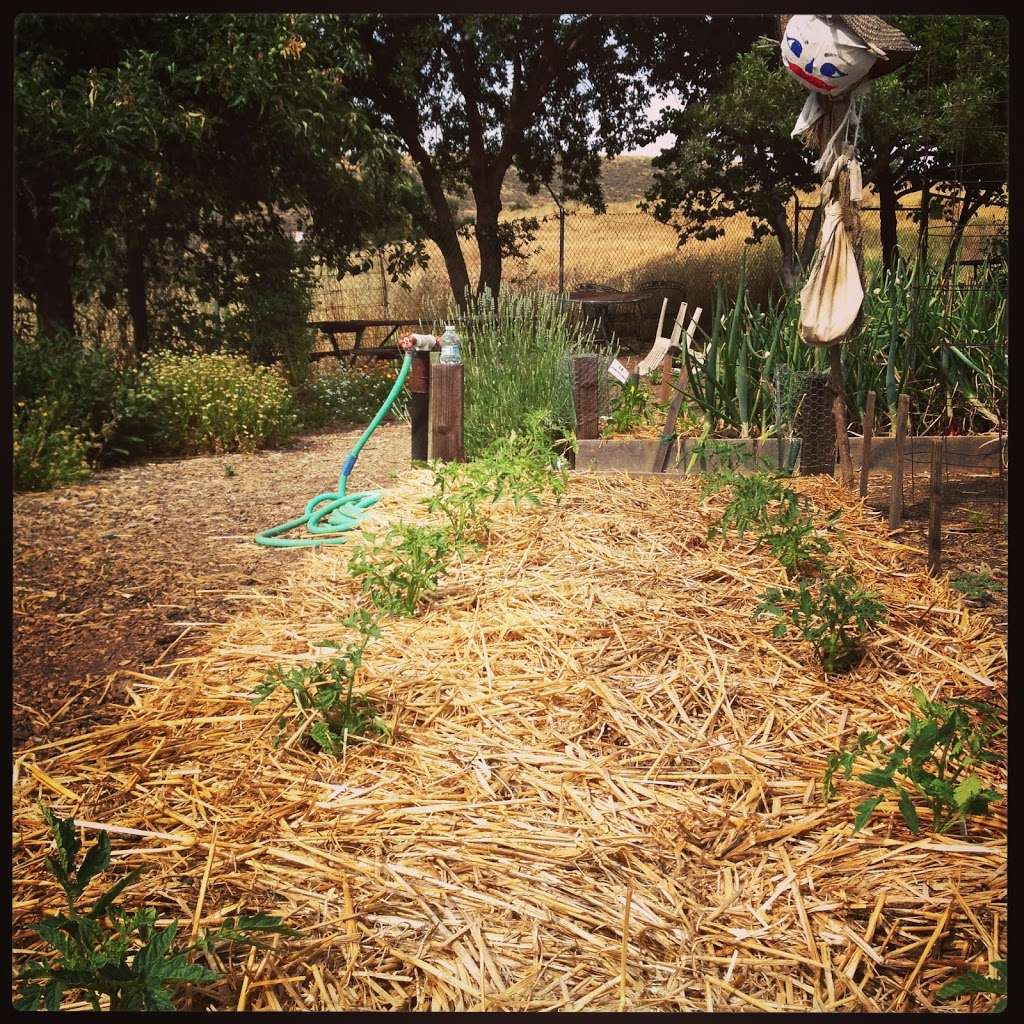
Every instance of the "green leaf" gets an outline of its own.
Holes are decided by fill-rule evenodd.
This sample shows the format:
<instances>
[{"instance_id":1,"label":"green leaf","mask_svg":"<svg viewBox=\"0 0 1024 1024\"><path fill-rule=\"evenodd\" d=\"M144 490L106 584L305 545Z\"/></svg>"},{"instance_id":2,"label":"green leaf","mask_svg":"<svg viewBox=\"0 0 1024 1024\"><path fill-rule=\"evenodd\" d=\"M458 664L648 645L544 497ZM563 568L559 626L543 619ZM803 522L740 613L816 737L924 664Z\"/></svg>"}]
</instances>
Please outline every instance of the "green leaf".
<instances>
[{"instance_id":1,"label":"green leaf","mask_svg":"<svg viewBox=\"0 0 1024 1024\"><path fill-rule=\"evenodd\" d=\"M1005 993L1006 985L1005 980L988 978L976 972L970 971L942 986L936 993L936 997L942 999L955 998L966 994L981 993L992 993L1001 994Z\"/></svg>"},{"instance_id":2,"label":"green leaf","mask_svg":"<svg viewBox=\"0 0 1024 1024\"><path fill-rule=\"evenodd\" d=\"M962 810L977 796L982 792L983 787L979 778L974 775L970 775L961 781L956 787L953 792L953 799L956 807Z\"/></svg>"},{"instance_id":3,"label":"green leaf","mask_svg":"<svg viewBox=\"0 0 1024 1024\"><path fill-rule=\"evenodd\" d=\"M866 823L875 809L884 798L884 794L874 797L860 804L856 809L856 814L854 826L854 834L860 830Z\"/></svg>"},{"instance_id":4,"label":"green leaf","mask_svg":"<svg viewBox=\"0 0 1024 1024\"><path fill-rule=\"evenodd\" d=\"M108 834L105 830L99 833L96 844L90 848L77 872L74 889L79 896L84 892L92 878L109 867L111 846Z\"/></svg>"},{"instance_id":5,"label":"green leaf","mask_svg":"<svg viewBox=\"0 0 1024 1024\"><path fill-rule=\"evenodd\" d=\"M325 752L335 756L339 753L341 746L337 738L332 732L326 722L319 721L314 724L310 730L310 735L314 740Z\"/></svg>"},{"instance_id":6,"label":"green leaf","mask_svg":"<svg viewBox=\"0 0 1024 1024\"><path fill-rule=\"evenodd\" d=\"M892 772L891 770L873 769L858 776L861 780L877 787L888 788L895 788Z\"/></svg>"},{"instance_id":7,"label":"green leaf","mask_svg":"<svg viewBox=\"0 0 1024 1024\"><path fill-rule=\"evenodd\" d=\"M906 790L900 789L899 808L903 818L911 832L916 835L919 829L919 821L917 813L914 807L910 796Z\"/></svg>"},{"instance_id":8,"label":"green leaf","mask_svg":"<svg viewBox=\"0 0 1024 1024\"><path fill-rule=\"evenodd\" d=\"M97 902L88 913L88 917L95 920L103 916L112 905L114 901L126 887L133 883L142 873L146 869L144 865L134 869L112 886Z\"/></svg>"}]
</instances>

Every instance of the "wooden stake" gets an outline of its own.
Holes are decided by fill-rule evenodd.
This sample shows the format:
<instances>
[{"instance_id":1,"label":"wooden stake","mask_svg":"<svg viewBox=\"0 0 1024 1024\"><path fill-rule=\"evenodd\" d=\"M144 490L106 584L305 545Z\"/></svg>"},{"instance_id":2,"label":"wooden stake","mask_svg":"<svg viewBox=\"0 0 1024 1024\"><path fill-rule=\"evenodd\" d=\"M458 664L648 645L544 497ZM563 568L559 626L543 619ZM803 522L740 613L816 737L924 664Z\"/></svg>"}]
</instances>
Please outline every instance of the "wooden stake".
<instances>
[{"instance_id":1,"label":"wooden stake","mask_svg":"<svg viewBox=\"0 0 1024 1024\"><path fill-rule=\"evenodd\" d=\"M909 395L904 394L899 397L895 441L893 457L893 467L889 517L889 531L895 531L901 522L903 505L902 494L904 452L907 432L907 425L909 410Z\"/></svg>"},{"instance_id":2,"label":"wooden stake","mask_svg":"<svg viewBox=\"0 0 1024 1024\"><path fill-rule=\"evenodd\" d=\"M860 487L859 491L861 498L866 497L868 489L871 449L873 435L876 399L875 391L868 391L863 426L863 436L860 475Z\"/></svg>"},{"instance_id":3,"label":"wooden stake","mask_svg":"<svg viewBox=\"0 0 1024 1024\"><path fill-rule=\"evenodd\" d=\"M599 430L598 413L598 360L596 355L575 356L572 361L573 369L573 381L576 416L576 435L578 439L594 439L598 437Z\"/></svg>"},{"instance_id":4,"label":"wooden stake","mask_svg":"<svg viewBox=\"0 0 1024 1024\"><path fill-rule=\"evenodd\" d=\"M431 387L432 435L432 455L434 459L449 462L465 462L464 437L464 364L439 364L433 368Z\"/></svg>"},{"instance_id":5,"label":"wooden stake","mask_svg":"<svg viewBox=\"0 0 1024 1024\"><path fill-rule=\"evenodd\" d=\"M942 438L934 438L931 447L928 549L928 570L933 575L937 575L940 569L941 553L942 476Z\"/></svg>"},{"instance_id":6,"label":"wooden stake","mask_svg":"<svg viewBox=\"0 0 1024 1024\"><path fill-rule=\"evenodd\" d=\"M833 393L833 412L836 430L836 442L839 456L840 480L844 487L852 489L854 485L854 479L847 427L847 413L842 373L840 344L836 344L830 347L830 381Z\"/></svg>"},{"instance_id":7,"label":"wooden stake","mask_svg":"<svg viewBox=\"0 0 1024 1024\"><path fill-rule=\"evenodd\" d=\"M671 355L666 355L663 359L661 365L661 380L659 394L659 402L663 405L669 401L671 385L672 363L672 359Z\"/></svg>"}]
</instances>

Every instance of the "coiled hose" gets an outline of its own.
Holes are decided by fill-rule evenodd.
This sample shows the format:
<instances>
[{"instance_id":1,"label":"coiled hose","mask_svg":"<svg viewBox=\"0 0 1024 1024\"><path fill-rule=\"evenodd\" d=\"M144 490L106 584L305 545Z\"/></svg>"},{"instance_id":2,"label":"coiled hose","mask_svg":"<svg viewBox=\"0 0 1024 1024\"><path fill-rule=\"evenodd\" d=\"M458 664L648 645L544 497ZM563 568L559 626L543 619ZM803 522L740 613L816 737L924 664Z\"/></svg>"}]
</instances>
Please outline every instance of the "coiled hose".
<instances>
[{"instance_id":1,"label":"coiled hose","mask_svg":"<svg viewBox=\"0 0 1024 1024\"><path fill-rule=\"evenodd\" d=\"M410 371L412 359L411 353L406 353L396 381L384 402L345 460L339 478L337 491L318 494L307 502L303 515L263 531L256 536L256 543L275 548L302 548L345 543L343 534L357 527L366 510L379 500L380 492L346 493L348 478L363 447L386 416L397 398ZM280 536L304 525L311 537L284 538Z\"/></svg>"}]
</instances>

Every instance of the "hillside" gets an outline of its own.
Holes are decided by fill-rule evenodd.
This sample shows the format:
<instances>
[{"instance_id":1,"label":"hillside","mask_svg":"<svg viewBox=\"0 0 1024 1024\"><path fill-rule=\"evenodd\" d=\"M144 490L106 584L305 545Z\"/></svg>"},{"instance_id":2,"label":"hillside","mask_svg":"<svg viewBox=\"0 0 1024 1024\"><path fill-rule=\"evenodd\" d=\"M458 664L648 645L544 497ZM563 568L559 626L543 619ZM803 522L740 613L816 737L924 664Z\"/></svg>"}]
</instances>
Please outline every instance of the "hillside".
<instances>
[{"instance_id":1,"label":"hillside","mask_svg":"<svg viewBox=\"0 0 1024 1024\"><path fill-rule=\"evenodd\" d=\"M650 158L642 156L622 156L604 164L602 171L602 182L606 203L635 202L641 198L649 186L653 176ZM530 196L514 170L509 171L502 190L502 201L506 210L550 204L550 197L544 189L536 196Z\"/></svg>"}]
</instances>

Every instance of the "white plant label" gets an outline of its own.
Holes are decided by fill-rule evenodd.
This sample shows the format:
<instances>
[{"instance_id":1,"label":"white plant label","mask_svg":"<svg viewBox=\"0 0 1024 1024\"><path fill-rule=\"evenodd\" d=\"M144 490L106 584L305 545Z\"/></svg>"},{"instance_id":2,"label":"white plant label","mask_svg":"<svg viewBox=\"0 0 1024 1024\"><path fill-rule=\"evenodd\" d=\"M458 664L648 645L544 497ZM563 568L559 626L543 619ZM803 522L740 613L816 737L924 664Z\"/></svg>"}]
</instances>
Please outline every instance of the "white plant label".
<instances>
[{"instance_id":1,"label":"white plant label","mask_svg":"<svg viewBox=\"0 0 1024 1024\"><path fill-rule=\"evenodd\" d=\"M608 373L621 383L626 383L630 375L628 369L615 358L609 366Z\"/></svg>"}]
</instances>

